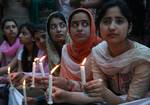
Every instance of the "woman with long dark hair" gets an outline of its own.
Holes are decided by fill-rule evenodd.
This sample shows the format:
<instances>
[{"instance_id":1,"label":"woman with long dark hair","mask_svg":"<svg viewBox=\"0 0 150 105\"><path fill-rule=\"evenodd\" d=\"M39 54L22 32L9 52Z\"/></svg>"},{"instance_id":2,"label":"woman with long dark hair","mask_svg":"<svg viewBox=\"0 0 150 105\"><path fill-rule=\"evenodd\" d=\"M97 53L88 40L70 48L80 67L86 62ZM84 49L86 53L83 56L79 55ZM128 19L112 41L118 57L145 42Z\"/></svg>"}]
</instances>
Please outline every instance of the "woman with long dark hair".
<instances>
[{"instance_id":1,"label":"woman with long dark hair","mask_svg":"<svg viewBox=\"0 0 150 105\"><path fill-rule=\"evenodd\" d=\"M34 40L34 26L28 23L21 25L19 35L20 41L23 45L22 51L21 49L18 55L18 71L28 72L32 72L32 62L33 62L35 57L37 57L38 48L37 47Z\"/></svg>"}]
</instances>

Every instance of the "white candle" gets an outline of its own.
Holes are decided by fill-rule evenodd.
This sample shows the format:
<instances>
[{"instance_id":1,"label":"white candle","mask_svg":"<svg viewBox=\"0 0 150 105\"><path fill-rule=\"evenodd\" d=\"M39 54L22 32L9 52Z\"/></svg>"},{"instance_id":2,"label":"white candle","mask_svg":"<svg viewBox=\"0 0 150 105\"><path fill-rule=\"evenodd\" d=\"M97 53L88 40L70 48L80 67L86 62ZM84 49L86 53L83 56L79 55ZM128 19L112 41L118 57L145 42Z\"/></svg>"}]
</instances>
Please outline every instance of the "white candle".
<instances>
[{"instance_id":1,"label":"white candle","mask_svg":"<svg viewBox=\"0 0 150 105\"><path fill-rule=\"evenodd\" d=\"M36 62L34 60L32 67L32 83L31 87L35 87L35 72L36 66Z\"/></svg>"},{"instance_id":2,"label":"white candle","mask_svg":"<svg viewBox=\"0 0 150 105\"><path fill-rule=\"evenodd\" d=\"M52 97L52 75L50 73L49 77L48 90L48 103L49 105L53 104Z\"/></svg>"},{"instance_id":3,"label":"white candle","mask_svg":"<svg viewBox=\"0 0 150 105\"><path fill-rule=\"evenodd\" d=\"M43 63L41 62L39 62L39 67L43 77L45 76L44 68L43 67Z\"/></svg>"},{"instance_id":4,"label":"white candle","mask_svg":"<svg viewBox=\"0 0 150 105\"><path fill-rule=\"evenodd\" d=\"M86 82L86 75L85 72L86 74L85 70L85 66L84 65L86 61L86 58L85 58L80 66L81 76L81 80L82 84L85 84Z\"/></svg>"},{"instance_id":5,"label":"white candle","mask_svg":"<svg viewBox=\"0 0 150 105\"><path fill-rule=\"evenodd\" d=\"M26 90L26 81L24 79L23 84L23 89L24 101L25 105L27 105L27 101Z\"/></svg>"},{"instance_id":6,"label":"white candle","mask_svg":"<svg viewBox=\"0 0 150 105\"><path fill-rule=\"evenodd\" d=\"M8 77L10 84L11 87L13 87L13 85L11 79L10 71L10 67L8 67Z\"/></svg>"},{"instance_id":7,"label":"white candle","mask_svg":"<svg viewBox=\"0 0 150 105\"><path fill-rule=\"evenodd\" d=\"M52 75L54 72L60 65L56 65L51 71L50 75L49 76L48 89L48 104L51 104L49 105L53 104L52 95Z\"/></svg>"},{"instance_id":8,"label":"white candle","mask_svg":"<svg viewBox=\"0 0 150 105\"><path fill-rule=\"evenodd\" d=\"M86 82L85 70L85 66L81 65L80 67L81 73L81 80L82 84L85 84Z\"/></svg>"}]
</instances>

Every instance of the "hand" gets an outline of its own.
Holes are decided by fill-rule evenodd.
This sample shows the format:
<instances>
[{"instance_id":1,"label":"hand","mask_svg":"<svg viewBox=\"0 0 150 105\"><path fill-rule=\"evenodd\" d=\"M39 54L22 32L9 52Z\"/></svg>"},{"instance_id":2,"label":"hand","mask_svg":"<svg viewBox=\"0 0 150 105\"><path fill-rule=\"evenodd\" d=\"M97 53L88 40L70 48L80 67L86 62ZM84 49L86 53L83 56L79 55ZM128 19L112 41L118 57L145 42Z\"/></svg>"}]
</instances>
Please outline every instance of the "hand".
<instances>
[{"instance_id":1,"label":"hand","mask_svg":"<svg viewBox=\"0 0 150 105\"><path fill-rule=\"evenodd\" d=\"M105 92L105 86L103 84L101 79L96 79L98 80L94 80L89 82L84 85L84 88L86 92L87 92L89 96L94 97L103 97L103 93Z\"/></svg>"},{"instance_id":2,"label":"hand","mask_svg":"<svg viewBox=\"0 0 150 105\"><path fill-rule=\"evenodd\" d=\"M18 72L14 73L11 73L11 79L14 85L15 84L16 86L20 86L18 85L22 84L23 80L22 79L24 78L25 74L22 72Z\"/></svg>"},{"instance_id":3,"label":"hand","mask_svg":"<svg viewBox=\"0 0 150 105\"><path fill-rule=\"evenodd\" d=\"M35 77L36 88L37 87L46 89L47 87L48 89L48 77Z\"/></svg>"},{"instance_id":4,"label":"hand","mask_svg":"<svg viewBox=\"0 0 150 105\"><path fill-rule=\"evenodd\" d=\"M67 101L68 97L67 99L69 92L59 88L55 87L53 87L53 92L52 96L55 103L63 103L67 102Z\"/></svg>"},{"instance_id":5,"label":"hand","mask_svg":"<svg viewBox=\"0 0 150 105\"><path fill-rule=\"evenodd\" d=\"M27 97L27 104L30 105L38 105L36 103L36 99L35 98ZM25 105L25 103L23 99L23 104L21 105Z\"/></svg>"},{"instance_id":6,"label":"hand","mask_svg":"<svg viewBox=\"0 0 150 105\"><path fill-rule=\"evenodd\" d=\"M53 77L53 85L62 89L67 90L68 90L68 88L69 82L68 84L69 80L66 79L61 77Z\"/></svg>"}]
</instances>

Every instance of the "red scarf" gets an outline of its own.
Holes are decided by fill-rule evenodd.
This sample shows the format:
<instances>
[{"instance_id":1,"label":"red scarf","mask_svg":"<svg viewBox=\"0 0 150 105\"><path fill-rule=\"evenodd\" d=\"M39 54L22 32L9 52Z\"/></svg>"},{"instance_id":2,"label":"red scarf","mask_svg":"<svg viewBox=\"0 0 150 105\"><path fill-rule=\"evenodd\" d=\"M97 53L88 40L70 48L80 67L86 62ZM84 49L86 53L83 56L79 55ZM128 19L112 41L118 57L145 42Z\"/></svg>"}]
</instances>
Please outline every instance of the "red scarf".
<instances>
[{"instance_id":1,"label":"red scarf","mask_svg":"<svg viewBox=\"0 0 150 105\"><path fill-rule=\"evenodd\" d=\"M77 8L79 9L75 9L72 13L72 14L77 11L82 11L86 13L90 18L90 35L88 39L83 43L85 44L81 43L83 44L77 42L77 41L74 40L76 39L72 39L72 42L74 42L69 44L68 43L67 48L69 55L73 61L77 63L81 63L84 58L88 56L91 52L92 48L98 44L98 43L102 41L101 40L100 38L96 36L96 30L94 20L92 15L87 9L81 8ZM69 18L68 26L69 28L69 34L71 34L70 30L70 26L71 27L69 22L71 21L71 18Z\"/></svg>"}]
</instances>

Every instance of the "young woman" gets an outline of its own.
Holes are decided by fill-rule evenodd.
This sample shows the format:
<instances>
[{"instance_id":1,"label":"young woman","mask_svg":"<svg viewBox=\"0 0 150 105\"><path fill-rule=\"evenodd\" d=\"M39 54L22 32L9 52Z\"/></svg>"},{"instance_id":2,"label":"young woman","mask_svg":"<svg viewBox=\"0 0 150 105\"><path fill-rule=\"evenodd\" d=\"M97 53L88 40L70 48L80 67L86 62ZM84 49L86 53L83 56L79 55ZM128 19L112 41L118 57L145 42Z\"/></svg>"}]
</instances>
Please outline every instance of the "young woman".
<instances>
[{"instance_id":1,"label":"young woman","mask_svg":"<svg viewBox=\"0 0 150 105\"><path fill-rule=\"evenodd\" d=\"M46 45L46 28L42 25L37 25L39 26L35 26L34 36L35 42L39 50L38 51L37 57L41 59L45 56L45 58L41 61L43 65L44 73L49 73L48 64L47 50ZM39 66L38 64L36 72L39 73L40 72L41 74L41 71Z\"/></svg>"},{"instance_id":2,"label":"young woman","mask_svg":"<svg viewBox=\"0 0 150 105\"><path fill-rule=\"evenodd\" d=\"M22 51L21 49L18 55L18 71L28 72L32 72L32 62L33 62L35 57L37 57L38 49L35 43L34 38L34 29L33 25L32 25L28 23L24 24L20 27L19 37L20 39L20 42L24 45L22 49Z\"/></svg>"},{"instance_id":3,"label":"young woman","mask_svg":"<svg viewBox=\"0 0 150 105\"><path fill-rule=\"evenodd\" d=\"M80 88L80 85L78 86L74 84L73 80L74 81L81 81L80 74L80 65L85 57L86 59L87 57L87 63L90 56L90 55L92 48L100 42L100 38L97 37L95 33L95 26L94 22L93 17L89 11L85 9L81 8L80 8L73 11L69 18L68 24L69 34L72 40L72 42L67 44L63 46L62 53L61 64L60 77L65 78L64 80L60 79L54 79L54 83L57 83L56 87L57 86L66 90L72 90L72 91ZM89 65L86 65L85 63L86 71L86 80L88 81L92 80L92 73L90 72ZM62 83L65 84L67 85L62 85ZM73 81L71 81L72 79Z\"/></svg>"},{"instance_id":4,"label":"young woman","mask_svg":"<svg viewBox=\"0 0 150 105\"><path fill-rule=\"evenodd\" d=\"M107 3L103 6L99 15L98 21L97 21L101 35L104 41L94 48L92 53L93 55L92 66L93 64L93 75L94 79L99 79L99 77L102 81L98 80L92 81L86 84L86 88L90 97L103 97L104 100L108 103L113 104L117 104L142 98L145 96L148 91L150 84L149 79L150 81L150 70L149 72L150 64L150 54L148 53L150 49L145 46L138 43L134 41L129 40L127 37L132 28L132 19L130 11L127 6L123 1L118 0L114 0ZM124 100L119 97L121 95L126 95L128 96Z\"/></svg>"},{"instance_id":5,"label":"young woman","mask_svg":"<svg viewBox=\"0 0 150 105\"><path fill-rule=\"evenodd\" d=\"M106 101L106 103L115 105L118 104L125 102L134 100L139 99L144 97L148 91L150 84L149 79L150 81L150 70L149 72L150 64L150 54L148 53L150 49L136 42L132 41L126 38L128 34L131 30L132 26L132 21L130 12L127 5L123 1L117 0L113 0L103 5L103 6L100 13L99 12L99 17L97 22L100 30L101 35L104 41L95 47L92 51L92 55L91 64L93 72L93 76L95 80L89 82L85 85L85 89L88 95L89 96L77 93L78 92L74 93L69 92L56 88L54 88L53 99L57 102L67 102L80 104L84 104L92 102L98 102ZM127 99L126 97L125 100L120 97L122 95L127 95Z\"/></svg>"},{"instance_id":6,"label":"young woman","mask_svg":"<svg viewBox=\"0 0 150 105\"><path fill-rule=\"evenodd\" d=\"M8 84L8 80L6 76L3 75L8 73L7 72L8 66L12 67L11 68L11 70L16 70L17 61L17 57L16 56L19 50L19 49L21 46L19 39L17 37L18 33L18 29L16 21L13 19L5 19L2 23L1 27L3 34L4 40L0 46L0 65L1 63L0 72L0 85L1 83L0 90L1 90L0 93L0 103L4 105L6 104L8 100L6 99L8 99L7 95L8 97L8 92L6 84Z\"/></svg>"},{"instance_id":7,"label":"young woman","mask_svg":"<svg viewBox=\"0 0 150 105\"><path fill-rule=\"evenodd\" d=\"M0 70L0 74L7 73L8 66L12 67L11 68L11 70L14 70L17 64L17 59L16 55L18 51L21 46L19 39L17 37L18 33L18 29L16 21L13 19L5 19L2 23L1 27L3 34L4 40L0 46L0 64L1 66Z\"/></svg>"}]
</instances>

